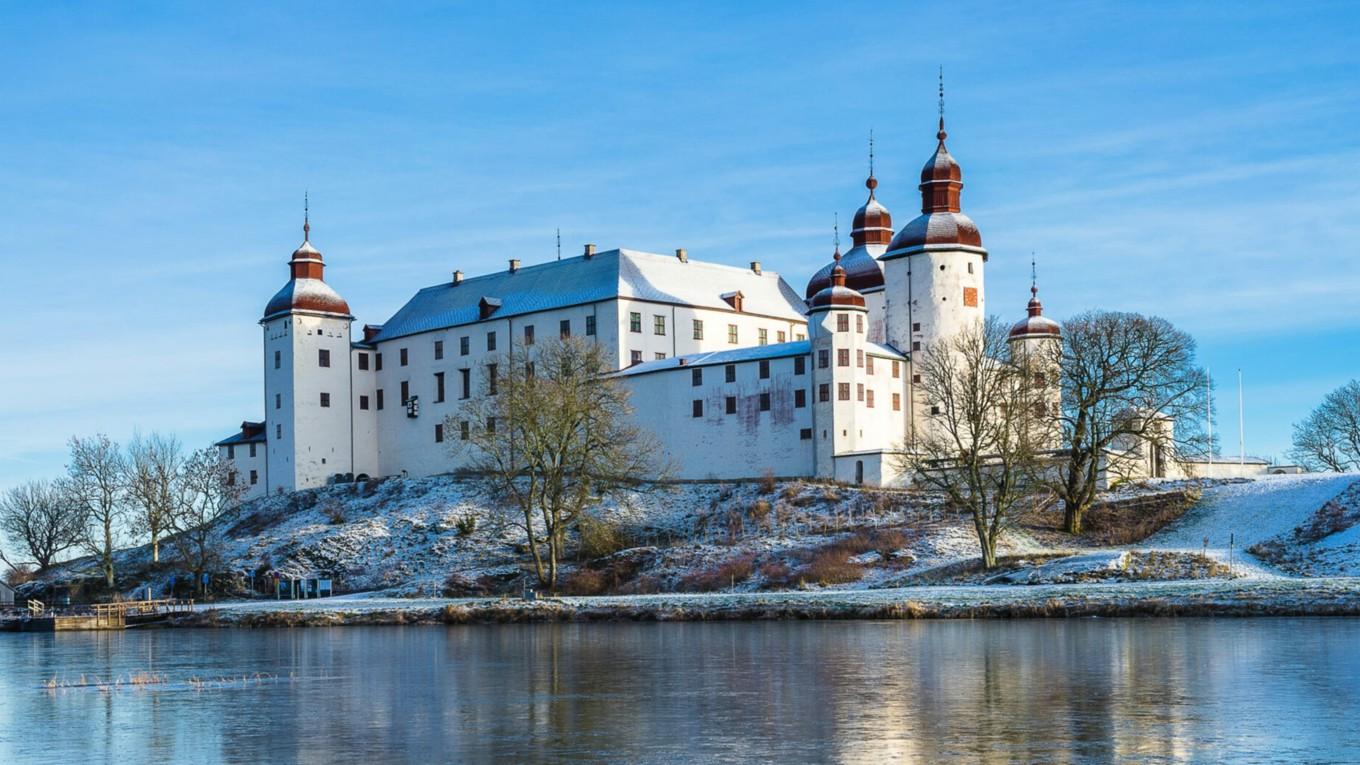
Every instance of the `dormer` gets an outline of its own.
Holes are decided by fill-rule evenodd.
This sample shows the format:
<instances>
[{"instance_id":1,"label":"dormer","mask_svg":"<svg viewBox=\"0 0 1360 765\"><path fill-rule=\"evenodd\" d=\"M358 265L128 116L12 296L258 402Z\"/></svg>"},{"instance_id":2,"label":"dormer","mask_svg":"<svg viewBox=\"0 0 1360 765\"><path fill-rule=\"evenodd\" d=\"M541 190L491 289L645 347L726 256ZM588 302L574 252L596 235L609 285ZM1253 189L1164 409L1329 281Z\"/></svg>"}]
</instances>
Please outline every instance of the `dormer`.
<instances>
[{"instance_id":1,"label":"dormer","mask_svg":"<svg viewBox=\"0 0 1360 765\"><path fill-rule=\"evenodd\" d=\"M744 297L741 291L735 291L722 294L720 297L732 307L736 312L742 312L742 305Z\"/></svg>"},{"instance_id":2,"label":"dormer","mask_svg":"<svg viewBox=\"0 0 1360 765\"><path fill-rule=\"evenodd\" d=\"M484 320L488 318L494 313L502 307L502 301L498 298L483 296L479 302L479 319Z\"/></svg>"}]
</instances>

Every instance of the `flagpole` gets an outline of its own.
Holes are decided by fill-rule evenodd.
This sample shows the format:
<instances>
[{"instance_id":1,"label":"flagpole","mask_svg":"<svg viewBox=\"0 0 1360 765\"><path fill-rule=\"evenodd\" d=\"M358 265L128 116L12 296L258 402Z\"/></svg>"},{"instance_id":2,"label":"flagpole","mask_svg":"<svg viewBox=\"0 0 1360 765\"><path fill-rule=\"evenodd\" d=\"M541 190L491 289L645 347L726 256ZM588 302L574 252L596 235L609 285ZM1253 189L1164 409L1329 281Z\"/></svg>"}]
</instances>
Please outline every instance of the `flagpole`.
<instances>
[{"instance_id":1,"label":"flagpole","mask_svg":"<svg viewBox=\"0 0 1360 765\"><path fill-rule=\"evenodd\" d=\"M1239 367L1238 372L1239 394L1239 464L1245 464L1244 435L1244 411L1243 394L1242 371Z\"/></svg>"},{"instance_id":2,"label":"flagpole","mask_svg":"<svg viewBox=\"0 0 1360 765\"><path fill-rule=\"evenodd\" d=\"M1213 429L1212 380L1211 375L1206 374L1206 398L1208 441L1207 449L1209 473L1212 473L1214 452Z\"/></svg>"}]
</instances>

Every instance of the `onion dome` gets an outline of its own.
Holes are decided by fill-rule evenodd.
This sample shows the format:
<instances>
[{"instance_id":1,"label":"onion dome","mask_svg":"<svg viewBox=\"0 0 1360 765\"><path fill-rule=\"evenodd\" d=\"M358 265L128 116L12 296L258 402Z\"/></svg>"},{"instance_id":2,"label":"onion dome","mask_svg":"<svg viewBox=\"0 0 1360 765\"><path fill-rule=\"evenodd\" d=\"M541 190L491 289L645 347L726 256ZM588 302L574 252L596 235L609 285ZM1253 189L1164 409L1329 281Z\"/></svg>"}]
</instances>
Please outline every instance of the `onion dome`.
<instances>
[{"instance_id":1,"label":"onion dome","mask_svg":"<svg viewBox=\"0 0 1360 765\"><path fill-rule=\"evenodd\" d=\"M960 166L948 152L945 142L947 135L941 115L937 136L938 144L935 152L921 172L922 214L910 222L893 238L889 247L890 251L925 245L956 244L978 247L983 246L980 233L972 220L961 212L960 197L963 184Z\"/></svg>"},{"instance_id":2,"label":"onion dome","mask_svg":"<svg viewBox=\"0 0 1360 765\"><path fill-rule=\"evenodd\" d=\"M839 262L846 274L846 286L855 290L864 291L884 287L884 280L882 268L875 255L883 253L892 236L892 221L890 212L874 197L878 183L871 170L865 184L869 191L867 202L853 215L852 247ZM838 263L834 260L815 273L808 283L805 296L810 298L818 292L831 285L831 273Z\"/></svg>"},{"instance_id":3,"label":"onion dome","mask_svg":"<svg viewBox=\"0 0 1360 765\"><path fill-rule=\"evenodd\" d=\"M847 275L845 269L840 266L841 255L838 249L834 254L833 266L831 273L831 284L811 296L808 302L810 310L824 309L834 307L850 307L865 308L864 296L854 289L847 286Z\"/></svg>"},{"instance_id":4,"label":"onion dome","mask_svg":"<svg viewBox=\"0 0 1360 765\"><path fill-rule=\"evenodd\" d=\"M309 241L310 228L309 219L304 217L304 241L293 253L289 263L291 280L268 302L264 312L265 319L294 311L350 316L350 310L345 300L323 281L324 265L322 255Z\"/></svg>"},{"instance_id":5,"label":"onion dome","mask_svg":"<svg viewBox=\"0 0 1360 765\"><path fill-rule=\"evenodd\" d=\"M1042 306L1037 296L1037 284L1032 284L1031 291L1032 296L1028 304L1027 317L1014 324L1010 330L1009 339L1022 339L1038 337L1061 337L1061 328L1058 322L1042 315Z\"/></svg>"}]
</instances>

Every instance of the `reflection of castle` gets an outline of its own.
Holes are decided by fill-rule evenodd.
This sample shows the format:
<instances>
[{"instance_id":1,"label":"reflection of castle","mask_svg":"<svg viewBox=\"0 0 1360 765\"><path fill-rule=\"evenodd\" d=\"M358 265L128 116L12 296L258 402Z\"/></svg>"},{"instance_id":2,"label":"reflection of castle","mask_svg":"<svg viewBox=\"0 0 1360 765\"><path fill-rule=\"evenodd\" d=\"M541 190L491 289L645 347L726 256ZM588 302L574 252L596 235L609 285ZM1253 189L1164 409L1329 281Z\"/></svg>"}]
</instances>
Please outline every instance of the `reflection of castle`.
<instances>
[{"instance_id":1,"label":"reflection of castle","mask_svg":"<svg viewBox=\"0 0 1360 765\"><path fill-rule=\"evenodd\" d=\"M672 256L619 249L599 252L591 245L578 257L525 267L513 259L506 270L469 279L456 270L451 280L421 290L382 326L364 326L361 340L352 340L350 307L323 279L324 261L307 237L289 261L291 279L268 303L263 316L265 418L218 444L251 486L251 494L319 486L339 475L435 474L460 466L448 442L485 423L445 422L465 399L494 394L495 360L513 347L560 336L583 336L605 345L619 368L640 424L655 434L684 479L745 478L768 473L880 484L898 480L891 455L905 443L928 412L912 369L911 355L985 316L984 269L988 256L975 223L961 211L962 170L947 150L941 118L935 151L921 172L922 213L894 233L890 212L876 199L877 179L870 173L868 201L854 215L851 248L814 274L802 297L779 276L754 262L744 269L690 260L682 249ZM1060 339L1058 323L1044 317L1036 294L1011 334L1013 345L1047 344Z\"/></svg>"}]
</instances>

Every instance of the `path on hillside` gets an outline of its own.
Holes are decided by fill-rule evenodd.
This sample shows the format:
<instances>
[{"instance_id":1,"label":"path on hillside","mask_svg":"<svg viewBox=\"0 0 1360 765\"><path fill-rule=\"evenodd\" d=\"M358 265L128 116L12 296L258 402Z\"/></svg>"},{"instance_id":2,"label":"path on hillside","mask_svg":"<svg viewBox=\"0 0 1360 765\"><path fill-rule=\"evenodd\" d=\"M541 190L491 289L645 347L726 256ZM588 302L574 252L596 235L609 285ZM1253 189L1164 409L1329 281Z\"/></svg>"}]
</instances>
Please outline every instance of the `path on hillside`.
<instances>
[{"instance_id":1,"label":"path on hillside","mask_svg":"<svg viewBox=\"0 0 1360 765\"><path fill-rule=\"evenodd\" d=\"M1318 475L1271 476L1244 483L1222 484L1207 488L1201 500L1181 518L1137 545L1139 549L1150 549L1200 551L1208 538L1208 553L1217 560L1228 563L1230 535L1233 543L1232 559L1236 573L1250 577L1278 577L1284 574L1245 552L1245 548L1295 528L1327 502L1360 478L1355 474L1341 475Z\"/></svg>"}]
</instances>

